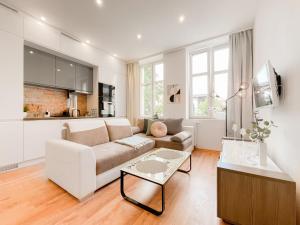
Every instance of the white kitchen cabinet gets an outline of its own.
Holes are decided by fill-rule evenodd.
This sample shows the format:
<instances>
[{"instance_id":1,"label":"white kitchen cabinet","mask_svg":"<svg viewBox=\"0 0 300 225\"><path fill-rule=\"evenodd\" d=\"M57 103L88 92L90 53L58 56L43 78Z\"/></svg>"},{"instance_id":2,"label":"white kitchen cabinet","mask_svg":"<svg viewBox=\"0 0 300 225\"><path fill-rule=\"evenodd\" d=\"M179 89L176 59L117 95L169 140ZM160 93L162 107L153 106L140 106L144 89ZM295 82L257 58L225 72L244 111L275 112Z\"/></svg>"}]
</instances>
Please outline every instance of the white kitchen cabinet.
<instances>
[{"instance_id":1,"label":"white kitchen cabinet","mask_svg":"<svg viewBox=\"0 0 300 225\"><path fill-rule=\"evenodd\" d=\"M26 161L40 158L45 156L45 145L47 140L54 139L61 139L62 125L61 121L59 120L45 120L41 121L37 120L38 121L24 121L24 161Z\"/></svg>"},{"instance_id":2,"label":"white kitchen cabinet","mask_svg":"<svg viewBox=\"0 0 300 225\"><path fill-rule=\"evenodd\" d=\"M22 161L23 159L23 122L21 121L13 121L9 122L0 122L0 167L11 165Z\"/></svg>"},{"instance_id":3,"label":"white kitchen cabinet","mask_svg":"<svg viewBox=\"0 0 300 225\"><path fill-rule=\"evenodd\" d=\"M7 120L18 120L23 118L23 47L23 39L15 35L2 31L0 31L0 100L1 104L0 117L0 121Z\"/></svg>"},{"instance_id":4,"label":"white kitchen cabinet","mask_svg":"<svg viewBox=\"0 0 300 225\"><path fill-rule=\"evenodd\" d=\"M76 59L86 62L90 64L96 65L98 61L98 52L99 51L87 44L83 44L77 41L71 39L64 35L60 35L60 52Z\"/></svg>"},{"instance_id":5,"label":"white kitchen cabinet","mask_svg":"<svg viewBox=\"0 0 300 225\"><path fill-rule=\"evenodd\" d=\"M40 46L49 48L49 49L58 51L60 47L60 32L51 27L46 24L32 18L28 16L24 16L24 39L27 41L40 45Z\"/></svg>"},{"instance_id":6,"label":"white kitchen cabinet","mask_svg":"<svg viewBox=\"0 0 300 225\"><path fill-rule=\"evenodd\" d=\"M2 30L16 35L20 37L22 37L23 33L23 22L22 15L19 13L12 10L1 5L0 6L0 30Z\"/></svg>"}]
</instances>

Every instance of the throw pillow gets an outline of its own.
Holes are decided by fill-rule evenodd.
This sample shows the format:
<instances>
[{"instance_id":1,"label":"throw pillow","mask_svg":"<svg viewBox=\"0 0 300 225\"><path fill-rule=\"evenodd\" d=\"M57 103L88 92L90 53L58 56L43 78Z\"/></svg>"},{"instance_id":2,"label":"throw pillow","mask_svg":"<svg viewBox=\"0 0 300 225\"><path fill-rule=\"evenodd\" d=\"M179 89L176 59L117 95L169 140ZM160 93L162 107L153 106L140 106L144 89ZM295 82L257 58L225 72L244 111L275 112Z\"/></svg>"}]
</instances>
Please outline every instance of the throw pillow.
<instances>
[{"instance_id":1,"label":"throw pillow","mask_svg":"<svg viewBox=\"0 0 300 225\"><path fill-rule=\"evenodd\" d=\"M141 129L137 126L132 126L131 129L133 134L137 134L141 132Z\"/></svg>"},{"instance_id":2,"label":"throw pillow","mask_svg":"<svg viewBox=\"0 0 300 225\"><path fill-rule=\"evenodd\" d=\"M167 133L171 135L174 135L182 131L182 126L183 118L179 118L181 119L165 119L164 122L166 124L167 128Z\"/></svg>"},{"instance_id":3,"label":"throw pillow","mask_svg":"<svg viewBox=\"0 0 300 225\"><path fill-rule=\"evenodd\" d=\"M163 122L157 121L155 122L153 122L150 129L151 133L154 137L159 137L157 138L163 137L167 135L167 127Z\"/></svg>"},{"instance_id":4,"label":"throw pillow","mask_svg":"<svg viewBox=\"0 0 300 225\"><path fill-rule=\"evenodd\" d=\"M136 123L137 127L139 127L141 132L144 130L144 119L138 118L137 121L137 125Z\"/></svg>"},{"instance_id":5,"label":"throw pillow","mask_svg":"<svg viewBox=\"0 0 300 225\"><path fill-rule=\"evenodd\" d=\"M187 131L183 131L175 135L170 138L171 140L172 141L180 143L184 142L186 140L192 136L193 135L189 132Z\"/></svg>"},{"instance_id":6,"label":"throw pillow","mask_svg":"<svg viewBox=\"0 0 300 225\"><path fill-rule=\"evenodd\" d=\"M151 125L156 121L158 120L151 119L146 120L148 121L146 134L147 136L151 136Z\"/></svg>"},{"instance_id":7,"label":"throw pillow","mask_svg":"<svg viewBox=\"0 0 300 225\"><path fill-rule=\"evenodd\" d=\"M105 125L105 122L100 120L95 122L96 121L87 121L89 120L83 121L76 121L69 122L64 125L66 128L66 140L68 140L76 143L85 145L89 146L93 146L109 142L109 138L107 129Z\"/></svg>"},{"instance_id":8,"label":"throw pillow","mask_svg":"<svg viewBox=\"0 0 300 225\"><path fill-rule=\"evenodd\" d=\"M114 141L120 139L132 136L133 134L130 123L127 119L109 119L105 121L109 135L110 141Z\"/></svg>"},{"instance_id":9,"label":"throw pillow","mask_svg":"<svg viewBox=\"0 0 300 225\"><path fill-rule=\"evenodd\" d=\"M147 133L148 127L148 119L144 119L144 124L143 133Z\"/></svg>"}]
</instances>

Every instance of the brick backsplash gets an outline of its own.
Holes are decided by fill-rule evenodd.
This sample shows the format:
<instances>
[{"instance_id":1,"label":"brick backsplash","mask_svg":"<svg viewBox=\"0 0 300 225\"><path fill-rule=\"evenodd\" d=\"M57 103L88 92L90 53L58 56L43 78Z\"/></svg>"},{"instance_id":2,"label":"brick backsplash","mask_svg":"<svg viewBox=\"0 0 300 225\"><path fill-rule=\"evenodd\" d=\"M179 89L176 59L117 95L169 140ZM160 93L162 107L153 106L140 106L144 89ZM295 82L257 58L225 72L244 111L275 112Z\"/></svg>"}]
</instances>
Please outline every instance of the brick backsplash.
<instances>
[{"instance_id":1,"label":"brick backsplash","mask_svg":"<svg viewBox=\"0 0 300 225\"><path fill-rule=\"evenodd\" d=\"M38 117L42 117L47 110L51 113L51 116L62 116L63 112L67 110L67 106L68 90L62 90L58 89L41 87L25 85L24 88L24 105L28 106L29 111L28 113L28 117L34 117L34 115L38 115ZM78 97L78 107L81 115L85 115L87 112L87 96L79 94Z\"/></svg>"}]
</instances>

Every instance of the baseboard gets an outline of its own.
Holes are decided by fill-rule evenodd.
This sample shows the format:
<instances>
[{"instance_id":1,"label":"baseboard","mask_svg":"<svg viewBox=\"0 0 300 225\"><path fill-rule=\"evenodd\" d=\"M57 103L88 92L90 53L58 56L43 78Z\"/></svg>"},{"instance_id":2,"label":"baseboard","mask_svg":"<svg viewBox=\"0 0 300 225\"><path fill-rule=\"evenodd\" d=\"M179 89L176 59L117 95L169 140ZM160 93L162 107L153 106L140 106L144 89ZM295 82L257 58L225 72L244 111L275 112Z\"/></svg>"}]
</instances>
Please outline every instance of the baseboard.
<instances>
[{"instance_id":1,"label":"baseboard","mask_svg":"<svg viewBox=\"0 0 300 225\"><path fill-rule=\"evenodd\" d=\"M14 170L19 168L17 163L13 164L12 164L0 167L0 173L4 173L9 171Z\"/></svg>"},{"instance_id":2,"label":"baseboard","mask_svg":"<svg viewBox=\"0 0 300 225\"><path fill-rule=\"evenodd\" d=\"M207 149L196 147L195 146L194 150L205 151L211 151L220 153L221 151L222 150L212 149Z\"/></svg>"},{"instance_id":3,"label":"baseboard","mask_svg":"<svg viewBox=\"0 0 300 225\"><path fill-rule=\"evenodd\" d=\"M25 167L41 163L45 162L45 158L44 157L36 159L23 162L20 162L18 165L19 168Z\"/></svg>"}]
</instances>

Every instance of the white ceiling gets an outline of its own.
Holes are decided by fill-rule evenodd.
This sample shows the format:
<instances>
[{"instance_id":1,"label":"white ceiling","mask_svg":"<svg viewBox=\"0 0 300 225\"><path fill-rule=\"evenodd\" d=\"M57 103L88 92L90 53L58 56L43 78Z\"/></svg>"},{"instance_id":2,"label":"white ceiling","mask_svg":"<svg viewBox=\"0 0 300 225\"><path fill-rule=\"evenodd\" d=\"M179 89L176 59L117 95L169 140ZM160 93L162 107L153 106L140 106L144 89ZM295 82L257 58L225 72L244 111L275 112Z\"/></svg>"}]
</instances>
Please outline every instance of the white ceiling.
<instances>
[{"instance_id":1,"label":"white ceiling","mask_svg":"<svg viewBox=\"0 0 300 225\"><path fill-rule=\"evenodd\" d=\"M100 8L95 2L95 0L5 0L10 4L38 18L42 16L46 17L48 23L60 28L83 40L90 40L92 44L113 54L117 54L121 59L128 60L137 59L167 50L232 31L251 26L254 20L256 8L256 0L103 0L104 4ZM178 18L182 13L187 18L183 24L178 24ZM142 33L142 39L137 41L136 34Z\"/></svg>"}]
</instances>

